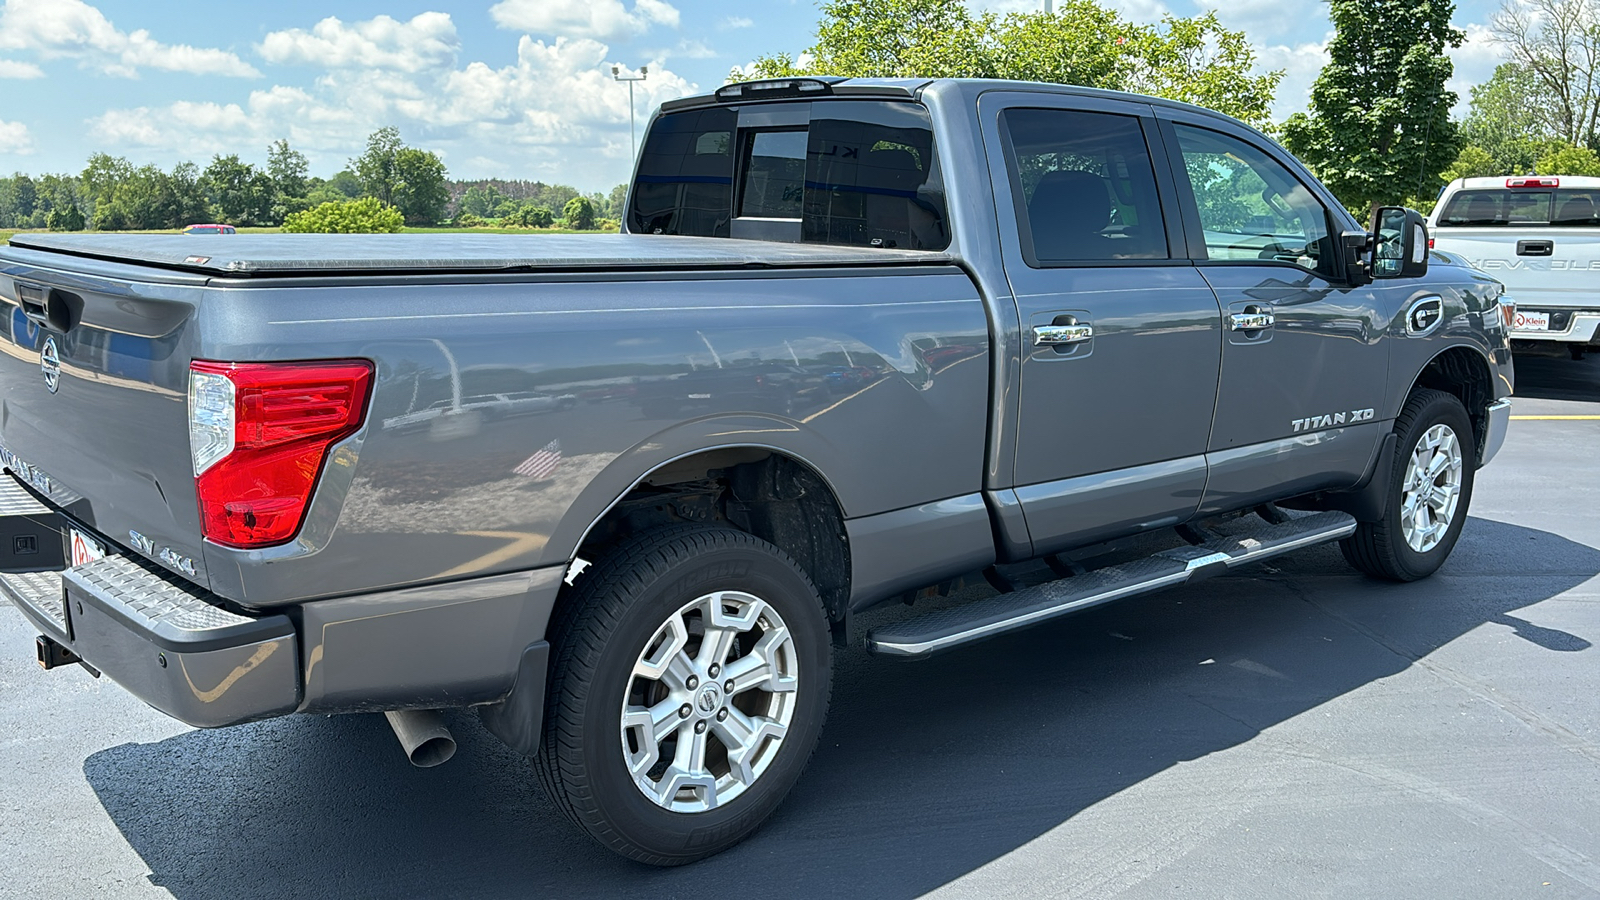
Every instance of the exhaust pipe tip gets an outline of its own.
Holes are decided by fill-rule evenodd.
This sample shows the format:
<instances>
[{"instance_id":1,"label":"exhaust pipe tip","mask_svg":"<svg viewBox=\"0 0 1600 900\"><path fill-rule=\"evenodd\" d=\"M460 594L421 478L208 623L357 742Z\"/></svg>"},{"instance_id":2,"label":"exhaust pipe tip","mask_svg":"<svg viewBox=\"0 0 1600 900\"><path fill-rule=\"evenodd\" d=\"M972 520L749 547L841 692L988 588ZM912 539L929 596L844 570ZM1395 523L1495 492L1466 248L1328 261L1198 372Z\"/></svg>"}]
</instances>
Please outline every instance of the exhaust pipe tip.
<instances>
[{"instance_id":1,"label":"exhaust pipe tip","mask_svg":"<svg viewBox=\"0 0 1600 900\"><path fill-rule=\"evenodd\" d=\"M411 764L419 768L431 768L445 763L453 757L457 746L452 734L437 711L428 710L385 711L384 714Z\"/></svg>"}]
</instances>

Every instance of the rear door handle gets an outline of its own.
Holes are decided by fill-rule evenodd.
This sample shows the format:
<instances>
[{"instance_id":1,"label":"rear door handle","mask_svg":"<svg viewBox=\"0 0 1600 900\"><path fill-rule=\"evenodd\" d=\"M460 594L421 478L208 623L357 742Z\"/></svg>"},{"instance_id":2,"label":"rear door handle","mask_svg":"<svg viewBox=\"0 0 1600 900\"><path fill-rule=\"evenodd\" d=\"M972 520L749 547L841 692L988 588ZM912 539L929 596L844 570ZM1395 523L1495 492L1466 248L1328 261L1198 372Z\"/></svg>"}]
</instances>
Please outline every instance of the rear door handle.
<instances>
[{"instance_id":1,"label":"rear door handle","mask_svg":"<svg viewBox=\"0 0 1600 900\"><path fill-rule=\"evenodd\" d=\"M1089 341L1093 338L1093 327L1088 324L1075 324L1055 325L1046 325L1034 326L1034 345L1039 346L1058 346Z\"/></svg>"},{"instance_id":2,"label":"rear door handle","mask_svg":"<svg viewBox=\"0 0 1600 900\"><path fill-rule=\"evenodd\" d=\"M1231 313L1231 328L1235 331L1258 331L1275 325L1275 317L1268 312Z\"/></svg>"}]
</instances>

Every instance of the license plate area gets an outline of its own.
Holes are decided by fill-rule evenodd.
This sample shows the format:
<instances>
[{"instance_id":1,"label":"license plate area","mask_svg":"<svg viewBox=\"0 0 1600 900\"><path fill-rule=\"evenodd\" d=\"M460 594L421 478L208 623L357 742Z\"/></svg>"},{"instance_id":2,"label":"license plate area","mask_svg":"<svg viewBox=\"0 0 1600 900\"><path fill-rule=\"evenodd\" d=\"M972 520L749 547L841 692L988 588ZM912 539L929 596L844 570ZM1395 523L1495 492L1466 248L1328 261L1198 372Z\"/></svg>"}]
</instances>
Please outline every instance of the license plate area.
<instances>
[{"instance_id":1,"label":"license plate area","mask_svg":"<svg viewBox=\"0 0 1600 900\"><path fill-rule=\"evenodd\" d=\"M74 567L105 558L107 552L103 544L76 528L70 528L68 543L70 555L70 565Z\"/></svg>"},{"instance_id":2,"label":"license plate area","mask_svg":"<svg viewBox=\"0 0 1600 900\"><path fill-rule=\"evenodd\" d=\"M1546 332L1550 330L1550 316L1548 312L1518 309L1515 314L1513 322L1513 331L1528 332Z\"/></svg>"}]
</instances>

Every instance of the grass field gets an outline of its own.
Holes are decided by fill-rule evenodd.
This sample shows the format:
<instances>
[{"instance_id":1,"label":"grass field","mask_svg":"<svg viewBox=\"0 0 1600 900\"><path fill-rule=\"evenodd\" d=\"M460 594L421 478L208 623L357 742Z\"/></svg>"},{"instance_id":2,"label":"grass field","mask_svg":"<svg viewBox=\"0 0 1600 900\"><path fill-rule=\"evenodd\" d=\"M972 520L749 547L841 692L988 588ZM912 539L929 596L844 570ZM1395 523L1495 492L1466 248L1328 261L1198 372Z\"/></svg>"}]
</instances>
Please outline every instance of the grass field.
<instances>
[{"instance_id":1,"label":"grass field","mask_svg":"<svg viewBox=\"0 0 1600 900\"><path fill-rule=\"evenodd\" d=\"M615 229L603 231L582 231L560 228L539 229L519 228L496 228L490 227L472 228L439 227L421 228L406 227L402 233L429 234L443 233L544 235L549 234L592 234L615 233ZM257 234L280 233L280 228L239 228L239 233ZM15 234L20 232L0 230L0 243L6 243ZM114 233L133 234L147 234L176 233L169 231L133 231ZM100 232L77 232L86 234Z\"/></svg>"}]
</instances>

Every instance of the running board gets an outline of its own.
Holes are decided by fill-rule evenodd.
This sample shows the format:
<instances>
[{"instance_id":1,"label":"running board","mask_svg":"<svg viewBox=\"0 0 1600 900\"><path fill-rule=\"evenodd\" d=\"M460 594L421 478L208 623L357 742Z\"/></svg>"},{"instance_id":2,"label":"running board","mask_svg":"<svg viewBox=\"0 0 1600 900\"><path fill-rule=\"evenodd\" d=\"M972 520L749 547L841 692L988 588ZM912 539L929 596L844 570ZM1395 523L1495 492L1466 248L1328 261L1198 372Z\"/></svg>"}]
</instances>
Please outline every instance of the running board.
<instances>
[{"instance_id":1,"label":"running board","mask_svg":"<svg viewBox=\"0 0 1600 900\"><path fill-rule=\"evenodd\" d=\"M875 654L918 659L961 645L989 638L1121 598L1194 581L1301 548L1348 537L1357 529L1356 520L1344 512L1322 512L1262 527L1246 535L1229 535L1199 545L1164 551L1150 557L931 612L875 629L867 635L867 648Z\"/></svg>"}]
</instances>

